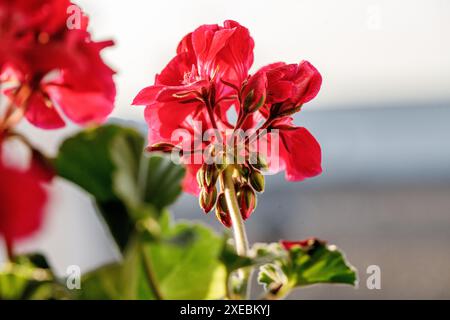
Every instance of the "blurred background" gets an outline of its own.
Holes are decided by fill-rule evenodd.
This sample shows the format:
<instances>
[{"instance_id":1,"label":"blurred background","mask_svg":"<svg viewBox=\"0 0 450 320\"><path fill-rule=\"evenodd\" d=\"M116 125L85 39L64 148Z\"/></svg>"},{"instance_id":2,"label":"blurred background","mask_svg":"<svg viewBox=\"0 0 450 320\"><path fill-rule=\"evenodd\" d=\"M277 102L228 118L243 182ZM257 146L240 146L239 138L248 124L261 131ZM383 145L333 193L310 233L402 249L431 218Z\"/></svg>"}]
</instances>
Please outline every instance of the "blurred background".
<instances>
[{"instance_id":1,"label":"blurred background","mask_svg":"<svg viewBox=\"0 0 450 320\"><path fill-rule=\"evenodd\" d=\"M296 123L309 129L322 145L324 174L301 183L286 183L282 174L268 177L266 191L258 200L258 209L247 223L250 242L319 237L339 246L358 270L360 283L357 289L341 286L319 286L297 291L289 298L298 299L318 298L323 299L450 299L450 115L450 2L445 0L383 1L376 0L316 1L242 1L234 0L212 1L158 1L80 0L76 2L91 16L91 30L96 40L113 38L117 45L105 51L105 58L118 72L116 79L119 92L112 121L123 121L146 132L142 108L129 105L140 88L149 85L173 55L177 44L184 34L205 23L221 23L227 19L234 19L250 29L256 43L254 70L270 62L279 61L294 63L306 58L320 70L324 80L321 92L296 118ZM93 211L90 198L68 183L58 180L51 186L54 194L45 228L41 234L21 245L21 251L40 250L47 254L61 276L69 265L79 265L85 272L119 257ZM62 139L80 129L73 127L53 132L37 130L24 123L20 126L35 144L53 155ZM184 195L172 209L177 218L200 220L222 231L213 215L203 216L195 197ZM381 290L368 290L366 268L377 264L381 269Z\"/></svg>"}]
</instances>

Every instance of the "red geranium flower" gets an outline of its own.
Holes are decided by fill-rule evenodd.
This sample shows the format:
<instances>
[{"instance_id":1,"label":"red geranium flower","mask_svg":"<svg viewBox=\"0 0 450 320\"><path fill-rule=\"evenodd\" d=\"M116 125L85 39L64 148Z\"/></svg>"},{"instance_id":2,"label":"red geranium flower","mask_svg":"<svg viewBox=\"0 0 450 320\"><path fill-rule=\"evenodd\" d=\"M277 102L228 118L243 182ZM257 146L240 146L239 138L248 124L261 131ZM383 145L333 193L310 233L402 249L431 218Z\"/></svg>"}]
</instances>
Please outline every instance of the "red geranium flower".
<instances>
[{"instance_id":1,"label":"red geranium flower","mask_svg":"<svg viewBox=\"0 0 450 320\"><path fill-rule=\"evenodd\" d=\"M252 75L248 73L253 61L253 51L254 43L247 29L232 21L225 21L223 28L217 25L204 25L185 36L178 46L177 54L156 78L155 84L142 90L132 102L136 105L146 105L145 118L149 127L149 150L168 152L176 150L182 154L182 160L188 167L183 187L185 191L198 195L199 191L203 189L200 199L201 206L207 213L222 196L215 191L216 172L202 157L199 162L193 162L197 153L229 156L229 146L237 147L238 151L232 151L235 157L242 154L247 157L250 153L248 145L257 140L257 152L262 158L266 158L268 167L275 172L285 170L287 180L298 181L321 174L321 146L305 128L293 126L291 115L300 110L302 105L315 97L320 89L322 79L319 72L308 62L304 61L299 64L276 63L264 67ZM264 182L259 173L263 166L246 162L235 167L240 173L235 177L243 220L247 219L256 205L254 191L262 192ZM279 143L279 150L260 150L258 140L270 144ZM204 141L203 135L212 129L219 133L211 141ZM230 107L236 109L237 119L234 124L227 118ZM220 221L229 221L224 215L227 210L223 206L217 209ZM242 130L249 135L243 140L236 139L236 135ZM178 129L183 129L185 134L180 136ZM223 148L219 150L215 148L221 144Z\"/></svg>"},{"instance_id":2,"label":"red geranium flower","mask_svg":"<svg viewBox=\"0 0 450 320\"><path fill-rule=\"evenodd\" d=\"M304 128L294 126L290 116L299 111L304 103L306 103L313 99L319 92L322 80L321 76L315 67L305 60L298 64L286 64L281 62L268 65L260 69L256 74L265 74L267 79L266 96L265 104L258 110L267 121L263 124L264 128L279 129L280 147L279 158L274 159L275 154L268 158L277 166L272 166L272 170L277 172L286 169L286 179L292 181L300 181L306 178L315 176L321 173L321 151L320 146L313 136Z\"/></svg>"},{"instance_id":3,"label":"red geranium flower","mask_svg":"<svg viewBox=\"0 0 450 320\"><path fill-rule=\"evenodd\" d=\"M0 163L0 234L4 239L10 250L15 241L28 237L40 229L44 215L44 208L48 198L46 190L44 189L43 182L47 181L49 171L46 171L46 178L43 174L43 170L37 163L33 164L27 171L21 171L17 169L9 168Z\"/></svg>"},{"instance_id":4,"label":"red geranium flower","mask_svg":"<svg viewBox=\"0 0 450 320\"><path fill-rule=\"evenodd\" d=\"M11 108L19 109L31 123L40 128L51 129L63 127L65 123L63 116L78 124L98 123L103 121L112 110L115 96L115 86L112 78L114 73L101 59L100 52L103 48L113 45L112 41L100 42L93 42L87 29L88 19L80 14L80 28L69 30L67 23L68 18L68 8L74 4L67 0L0 0L0 70L2 82L13 82L13 88L9 87L6 93L11 99ZM8 110L9 114L18 110Z\"/></svg>"},{"instance_id":5,"label":"red geranium flower","mask_svg":"<svg viewBox=\"0 0 450 320\"><path fill-rule=\"evenodd\" d=\"M262 68L251 77L247 74L253 60L253 41L246 29L235 22L226 21L223 28L216 25L205 25L184 37L177 48L177 55L156 78L155 85L143 89L134 100L133 104L147 105L145 114L149 129L149 146L162 142L179 143L172 140L172 133L178 128L188 128L192 126L191 120L207 115L205 122L209 128L215 127L222 131L232 128L236 129L255 130L261 119L266 121L260 129L272 130L277 128L280 132L281 143L279 155L271 155L270 163L279 163L276 167L272 166L272 170L279 171L285 169L287 180L301 180L321 173L321 152L319 144L305 128L295 127L289 116L300 110L301 106L315 97L321 87L321 75L309 62L304 61L298 64L275 63ZM198 192L194 176L200 165L188 167L186 180L190 183L185 185L185 190ZM230 124L224 111L234 104L239 114L236 126Z\"/></svg>"}]
</instances>

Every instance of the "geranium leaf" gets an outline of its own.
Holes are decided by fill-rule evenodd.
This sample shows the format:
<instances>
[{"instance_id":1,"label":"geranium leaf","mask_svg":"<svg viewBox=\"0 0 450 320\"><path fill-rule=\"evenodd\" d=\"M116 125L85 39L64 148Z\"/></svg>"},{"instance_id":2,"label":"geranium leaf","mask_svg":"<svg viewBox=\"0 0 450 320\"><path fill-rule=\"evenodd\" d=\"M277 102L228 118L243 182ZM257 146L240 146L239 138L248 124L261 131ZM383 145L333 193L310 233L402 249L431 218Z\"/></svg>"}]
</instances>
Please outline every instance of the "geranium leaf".
<instances>
[{"instance_id":1,"label":"geranium leaf","mask_svg":"<svg viewBox=\"0 0 450 320\"><path fill-rule=\"evenodd\" d=\"M95 299L155 299L159 296L165 299L219 299L225 296L226 269L220 260L223 238L217 235L207 227L198 224L188 223L177 223L162 228L162 241L146 241L140 238L133 238L125 252L124 260L120 263L96 270L84 277L82 283L82 298ZM158 294L155 293L154 285L158 288ZM163 219L167 219L166 213ZM150 277L153 285L150 284Z\"/></svg>"},{"instance_id":2,"label":"geranium leaf","mask_svg":"<svg viewBox=\"0 0 450 320\"><path fill-rule=\"evenodd\" d=\"M300 241L296 244L288 246L283 246L280 244L271 244L258 248L263 255L272 252L278 254L273 255L274 261L260 267L258 278L258 282L263 285L270 296L280 298L286 296L293 288L306 286L321 283L330 283L355 285L357 280L355 268L350 265L346 260L343 254L333 245L328 245L324 242L316 239L311 239L304 241Z\"/></svg>"},{"instance_id":3,"label":"geranium leaf","mask_svg":"<svg viewBox=\"0 0 450 320\"><path fill-rule=\"evenodd\" d=\"M160 289L162 297L166 299L217 299L225 297L225 285L226 271L224 266L220 260L220 256L223 242L223 238L217 235L210 229L200 224L190 223L181 223L173 224L163 232L163 237L164 241L156 242L151 242L144 244L144 249L145 253L152 265L154 272L157 284ZM178 241L183 238L187 240L183 242Z\"/></svg>"},{"instance_id":4,"label":"geranium leaf","mask_svg":"<svg viewBox=\"0 0 450 320\"><path fill-rule=\"evenodd\" d=\"M184 168L173 164L170 160L160 156L148 156L143 154L144 139L136 130L115 125L108 125L97 128L85 130L64 141L55 160L55 166L60 176L76 184L93 196L98 208L110 230L120 249L124 250L134 229L136 221L151 216L158 217L162 209L174 202L181 192L181 180L184 175Z\"/></svg>"},{"instance_id":5,"label":"geranium leaf","mask_svg":"<svg viewBox=\"0 0 450 320\"><path fill-rule=\"evenodd\" d=\"M320 240L315 240L306 248L296 247L289 249L292 262L292 270L296 277L295 286L303 286L320 283L335 283L355 285L357 279L355 269L345 259L344 255L339 251L335 245L328 245Z\"/></svg>"}]
</instances>

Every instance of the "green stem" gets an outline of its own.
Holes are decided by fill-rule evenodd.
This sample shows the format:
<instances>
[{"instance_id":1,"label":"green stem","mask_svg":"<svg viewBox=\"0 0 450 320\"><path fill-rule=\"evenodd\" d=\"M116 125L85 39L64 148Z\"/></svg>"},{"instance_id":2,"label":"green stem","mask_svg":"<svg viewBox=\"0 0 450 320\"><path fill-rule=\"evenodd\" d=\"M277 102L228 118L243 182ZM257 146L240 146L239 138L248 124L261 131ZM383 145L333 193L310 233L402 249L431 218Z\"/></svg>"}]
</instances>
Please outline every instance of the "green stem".
<instances>
[{"instance_id":1,"label":"green stem","mask_svg":"<svg viewBox=\"0 0 450 320\"><path fill-rule=\"evenodd\" d=\"M145 273L149 285L151 289L155 296L156 300L163 300L163 296L159 289L154 272L152 264L149 258L148 258L143 244L139 244L141 250L141 254L143 261Z\"/></svg>"},{"instance_id":2,"label":"green stem","mask_svg":"<svg viewBox=\"0 0 450 320\"><path fill-rule=\"evenodd\" d=\"M156 300L163 300L163 296L159 288L154 271L151 259L147 256L145 248L143 243L139 243L138 245L140 248L142 258L144 267L144 271L149 285L155 296ZM150 158L145 156L143 153L139 166L139 173L138 186L140 194L141 199L144 199L146 194L147 188L147 182Z\"/></svg>"},{"instance_id":3,"label":"green stem","mask_svg":"<svg viewBox=\"0 0 450 320\"><path fill-rule=\"evenodd\" d=\"M233 176L234 166L228 166L224 171L222 176L225 196L232 223L235 245L237 254L241 256L248 256L249 252L249 248L248 241L244 224L240 211L232 176ZM242 283L242 284L236 298L241 299L246 299L249 292L249 280L251 272L247 269L241 269L238 274Z\"/></svg>"}]
</instances>

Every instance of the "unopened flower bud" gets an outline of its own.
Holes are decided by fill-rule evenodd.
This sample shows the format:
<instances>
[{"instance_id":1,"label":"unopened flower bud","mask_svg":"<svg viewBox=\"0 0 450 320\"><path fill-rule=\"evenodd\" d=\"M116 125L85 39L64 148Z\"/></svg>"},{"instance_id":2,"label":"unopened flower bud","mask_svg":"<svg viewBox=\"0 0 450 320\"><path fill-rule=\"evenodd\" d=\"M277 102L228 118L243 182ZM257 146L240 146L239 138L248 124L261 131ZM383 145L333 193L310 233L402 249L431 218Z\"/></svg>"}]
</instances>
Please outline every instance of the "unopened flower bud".
<instances>
[{"instance_id":1,"label":"unopened flower bud","mask_svg":"<svg viewBox=\"0 0 450 320\"><path fill-rule=\"evenodd\" d=\"M225 227L230 228L232 225L231 217L229 213L226 201L225 195L223 192L219 194L216 205L216 216L217 218Z\"/></svg>"},{"instance_id":2,"label":"unopened flower bud","mask_svg":"<svg viewBox=\"0 0 450 320\"><path fill-rule=\"evenodd\" d=\"M162 142L161 143L157 143L147 148L147 151L152 152L171 152L176 146L170 143Z\"/></svg>"},{"instance_id":3,"label":"unopened flower bud","mask_svg":"<svg viewBox=\"0 0 450 320\"><path fill-rule=\"evenodd\" d=\"M265 179L263 175L258 171L254 170L252 170L250 174L249 179L250 184L256 192L263 192L265 187Z\"/></svg>"},{"instance_id":4,"label":"unopened flower bud","mask_svg":"<svg viewBox=\"0 0 450 320\"><path fill-rule=\"evenodd\" d=\"M203 165L197 172L196 179L197 177L197 182L200 188L203 188L204 186L204 182L203 184L204 178L204 172Z\"/></svg>"},{"instance_id":5,"label":"unopened flower bud","mask_svg":"<svg viewBox=\"0 0 450 320\"><path fill-rule=\"evenodd\" d=\"M243 90L242 95L243 107L245 113L252 113L258 110L262 106L263 106L266 98L267 78L265 72L259 72L254 75L248 79L248 81Z\"/></svg>"},{"instance_id":6,"label":"unopened flower bud","mask_svg":"<svg viewBox=\"0 0 450 320\"><path fill-rule=\"evenodd\" d=\"M245 185L240 188L240 189L237 195L241 215L244 220L247 220L255 209L256 207L256 195L254 191L250 186L246 185Z\"/></svg>"},{"instance_id":7,"label":"unopened flower bud","mask_svg":"<svg viewBox=\"0 0 450 320\"><path fill-rule=\"evenodd\" d=\"M209 188L210 187L216 184L216 183L218 176L218 172L216 169L215 165L206 165L206 167L204 173L204 180L205 186Z\"/></svg>"},{"instance_id":8,"label":"unopened flower bud","mask_svg":"<svg viewBox=\"0 0 450 320\"><path fill-rule=\"evenodd\" d=\"M200 206L204 211L206 213L210 212L211 210L214 206L216 202L217 196L217 190L214 186L209 192L205 189L202 189L199 198L199 202Z\"/></svg>"},{"instance_id":9,"label":"unopened flower bud","mask_svg":"<svg viewBox=\"0 0 450 320\"><path fill-rule=\"evenodd\" d=\"M215 186L219 173L215 166L216 165L210 164L212 165L204 164L198 171L196 176L198 184L200 188L210 189Z\"/></svg>"}]
</instances>

